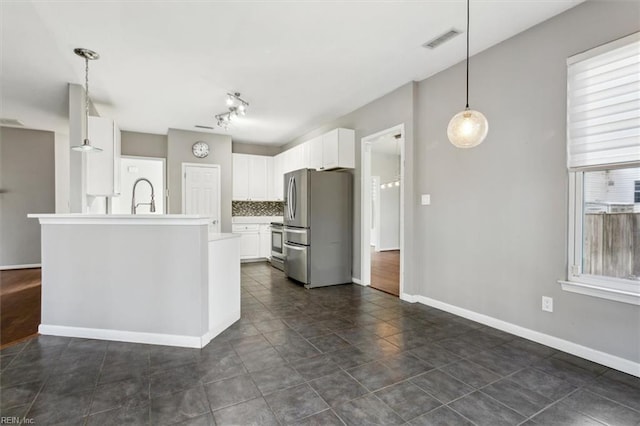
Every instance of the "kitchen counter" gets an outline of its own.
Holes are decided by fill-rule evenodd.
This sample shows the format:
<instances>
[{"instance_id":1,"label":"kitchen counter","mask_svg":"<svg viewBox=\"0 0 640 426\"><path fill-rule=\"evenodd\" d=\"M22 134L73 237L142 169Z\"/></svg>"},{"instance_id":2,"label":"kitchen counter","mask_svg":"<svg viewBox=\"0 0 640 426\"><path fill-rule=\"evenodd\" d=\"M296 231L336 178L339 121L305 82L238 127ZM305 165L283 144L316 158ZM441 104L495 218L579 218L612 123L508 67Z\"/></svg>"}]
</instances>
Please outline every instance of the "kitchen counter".
<instances>
[{"instance_id":1,"label":"kitchen counter","mask_svg":"<svg viewBox=\"0 0 640 426\"><path fill-rule=\"evenodd\" d=\"M232 216L232 223L241 224L247 223L260 224L269 224L272 222L283 222L283 216Z\"/></svg>"},{"instance_id":2,"label":"kitchen counter","mask_svg":"<svg viewBox=\"0 0 640 426\"><path fill-rule=\"evenodd\" d=\"M43 334L200 348L240 318L240 280L239 235L227 233L209 233L209 218L191 215L123 215L39 214L28 216L40 220L42 231L42 316L39 332Z\"/></svg>"}]
</instances>

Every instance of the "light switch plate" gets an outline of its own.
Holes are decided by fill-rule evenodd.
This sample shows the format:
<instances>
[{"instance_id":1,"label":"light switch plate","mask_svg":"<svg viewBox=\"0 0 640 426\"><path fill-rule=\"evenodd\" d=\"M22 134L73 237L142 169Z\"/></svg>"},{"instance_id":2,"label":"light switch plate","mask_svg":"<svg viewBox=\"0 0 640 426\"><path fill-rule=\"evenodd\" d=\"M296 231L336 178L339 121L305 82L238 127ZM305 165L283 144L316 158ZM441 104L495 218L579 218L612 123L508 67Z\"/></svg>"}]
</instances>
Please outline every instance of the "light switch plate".
<instances>
[{"instance_id":1,"label":"light switch plate","mask_svg":"<svg viewBox=\"0 0 640 426\"><path fill-rule=\"evenodd\" d=\"M431 205L430 194L422 194L421 197L421 204L424 205Z\"/></svg>"}]
</instances>

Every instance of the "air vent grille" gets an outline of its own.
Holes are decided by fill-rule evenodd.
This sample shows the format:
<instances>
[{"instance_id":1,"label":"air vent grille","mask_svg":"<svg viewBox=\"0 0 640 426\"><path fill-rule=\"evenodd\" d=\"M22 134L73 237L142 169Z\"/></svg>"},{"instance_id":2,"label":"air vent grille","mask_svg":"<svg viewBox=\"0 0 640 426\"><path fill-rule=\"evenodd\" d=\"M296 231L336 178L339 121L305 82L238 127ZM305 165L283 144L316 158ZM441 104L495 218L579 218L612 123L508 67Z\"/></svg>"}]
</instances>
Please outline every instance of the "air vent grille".
<instances>
[{"instance_id":1,"label":"air vent grille","mask_svg":"<svg viewBox=\"0 0 640 426\"><path fill-rule=\"evenodd\" d=\"M434 49L447 41L458 35L462 33L461 31L455 29L451 29L437 37L428 42L424 43L422 46L430 49Z\"/></svg>"},{"instance_id":2,"label":"air vent grille","mask_svg":"<svg viewBox=\"0 0 640 426\"><path fill-rule=\"evenodd\" d=\"M16 119L14 119L0 118L0 125L7 126L24 126L24 124L18 120Z\"/></svg>"},{"instance_id":3,"label":"air vent grille","mask_svg":"<svg viewBox=\"0 0 640 426\"><path fill-rule=\"evenodd\" d=\"M199 128L213 130L214 128L214 127L202 125L196 125L193 127Z\"/></svg>"}]
</instances>

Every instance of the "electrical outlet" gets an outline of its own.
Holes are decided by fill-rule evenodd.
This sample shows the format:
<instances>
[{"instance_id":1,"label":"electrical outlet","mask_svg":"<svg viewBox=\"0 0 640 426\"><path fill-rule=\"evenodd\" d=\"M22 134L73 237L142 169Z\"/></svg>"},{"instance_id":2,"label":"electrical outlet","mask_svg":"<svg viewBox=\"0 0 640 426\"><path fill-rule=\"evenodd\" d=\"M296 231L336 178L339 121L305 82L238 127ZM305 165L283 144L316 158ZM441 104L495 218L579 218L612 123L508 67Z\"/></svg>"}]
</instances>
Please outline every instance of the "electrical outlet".
<instances>
[{"instance_id":1,"label":"electrical outlet","mask_svg":"<svg viewBox=\"0 0 640 426\"><path fill-rule=\"evenodd\" d=\"M545 296L542 296L542 310L545 311L549 312L553 312L553 298Z\"/></svg>"}]
</instances>

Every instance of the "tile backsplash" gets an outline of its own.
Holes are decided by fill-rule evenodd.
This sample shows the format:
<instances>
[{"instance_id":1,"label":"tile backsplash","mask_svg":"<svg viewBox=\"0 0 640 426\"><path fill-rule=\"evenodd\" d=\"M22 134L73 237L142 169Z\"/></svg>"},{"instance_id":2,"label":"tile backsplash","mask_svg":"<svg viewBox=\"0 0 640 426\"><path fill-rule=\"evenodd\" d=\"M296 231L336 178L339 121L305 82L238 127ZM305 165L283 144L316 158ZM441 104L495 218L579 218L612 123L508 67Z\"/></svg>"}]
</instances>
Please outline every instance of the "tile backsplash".
<instances>
[{"instance_id":1,"label":"tile backsplash","mask_svg":"<svg viewBox=\"0 0 640 426\"><path fill-rule=\"evenodd\" d=\"M265 202L243 201L232 201L232 216L282 216L284 211L283 202L271 201Z\"/></svg>"}]
</instances>

